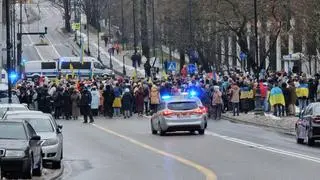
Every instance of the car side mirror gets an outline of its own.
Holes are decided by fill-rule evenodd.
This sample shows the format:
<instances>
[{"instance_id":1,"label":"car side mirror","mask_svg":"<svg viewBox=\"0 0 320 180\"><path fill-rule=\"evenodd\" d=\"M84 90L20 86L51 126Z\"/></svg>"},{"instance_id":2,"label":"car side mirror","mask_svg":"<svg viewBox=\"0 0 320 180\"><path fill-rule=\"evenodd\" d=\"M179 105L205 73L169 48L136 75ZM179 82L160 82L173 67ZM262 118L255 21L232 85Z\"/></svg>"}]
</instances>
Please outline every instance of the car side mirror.
<instances>
[{"instance_id":1,"label":"car side mirror","mask_svg":"<svg viewBox=\"0 0 320 180\"><path fill-rule=\"evenodd\" d=\"M58 125L57 127L60 129L64 128L63 127L63 125Z\"/></svg>"},{"instance_id":2,"label":"car side mirror","mask_svg":"<svg viewBox=\"0 0 320 180\"><path fill-rule=\"evenodd\" d=\"M41 139L41 137L37 135L33 136L32 135L31 140L37 141L40 141Z\"/></svg>"}]
</instances>

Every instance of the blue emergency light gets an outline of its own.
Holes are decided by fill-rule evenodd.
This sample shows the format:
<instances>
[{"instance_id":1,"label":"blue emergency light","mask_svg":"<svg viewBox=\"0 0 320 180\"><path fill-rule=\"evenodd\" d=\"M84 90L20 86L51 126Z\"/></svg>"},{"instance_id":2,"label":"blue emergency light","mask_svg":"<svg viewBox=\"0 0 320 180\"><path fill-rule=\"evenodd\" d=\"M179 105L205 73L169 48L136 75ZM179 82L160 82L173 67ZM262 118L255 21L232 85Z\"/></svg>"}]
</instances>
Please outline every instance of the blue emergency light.
<instances>
[{"instance_id":1,"label":"blue emergency light","mask_svg":"<svg viewBox=\"0 0 320 180\"><path fill-rule=\"evenodd\" d=\"M172 96L166 95L165 95L160 98L163 100L169 100L171 97Z\"/></svg>"}]
</instances>

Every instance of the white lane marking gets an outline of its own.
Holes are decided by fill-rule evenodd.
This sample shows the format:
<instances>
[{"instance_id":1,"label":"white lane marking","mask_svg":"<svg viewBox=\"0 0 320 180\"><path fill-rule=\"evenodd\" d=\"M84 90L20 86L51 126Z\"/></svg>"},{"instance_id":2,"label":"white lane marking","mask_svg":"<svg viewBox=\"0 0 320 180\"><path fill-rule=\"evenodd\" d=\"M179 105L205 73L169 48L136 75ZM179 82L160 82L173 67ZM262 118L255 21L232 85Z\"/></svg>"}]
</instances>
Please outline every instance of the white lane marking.
<instances>
[{"instance_id":1,"label":"white lane marking","mask_svg":"<svg viewBox=\"0 0 320 180\"><path fill-rule=\"evenodd\" d=\"M38 48L36 47L38 46L32 46L36 49L37 53L42 61L44 60L44 58L41 54ZM32 40L31 36L29 35L27 35L28 38L30 42L34 45L35 44ZM27 32L25 26L23 26L23 30L26 32Z\"/></svg>"},{"instance_id":2,"label":"white lane marking","mask_svg":"<svg viewBox=\"0 0 320 180\"><path fill-rule=\"evenodd\" d=\"M275 153L288 156L293 157L300 159L311 161L320 164L320 158L314 157L308 155L292 152L280 149L267 146L244 140L236 138L225 136L209 131L204 132L208 135L210 135L216 137L232 142L240 144L247 146L252 147L266 151Z\"/></svg>"}]
</instances>

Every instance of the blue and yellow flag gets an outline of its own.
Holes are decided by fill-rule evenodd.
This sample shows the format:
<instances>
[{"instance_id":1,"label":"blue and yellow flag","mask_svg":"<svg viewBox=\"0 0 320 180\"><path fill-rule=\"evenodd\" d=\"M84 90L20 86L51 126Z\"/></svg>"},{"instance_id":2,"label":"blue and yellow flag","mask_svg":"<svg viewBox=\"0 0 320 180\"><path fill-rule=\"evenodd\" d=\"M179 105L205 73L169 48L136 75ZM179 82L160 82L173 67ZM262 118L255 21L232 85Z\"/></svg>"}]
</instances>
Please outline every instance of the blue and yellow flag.
<instances>
[{"instance_id":1,"label":"blue and yellow flag","mask_svg":"<svg viewBox=\"0 0 320 180\"><path fill-rule=\"evenodd\" d=\"M273 106L277 104L285 105L285 101L284 96L282 91L279 87L276 87L272 88L270 93L270 97L269 102L270 100L270 105Z\"/></svg>"},{"instance_id":2,"label":"blue and yellow flag","mask_svg":"<svg viewBox=\"0 0 320 180\"><path fill-rule=\"evenodd\" d=\"M298 98L301 97L306 97L306 99L309 95L309 93L308 84L300 84L298 88L296 88L296 94Z\"/></svg>"},{"instance_id":3,"label":"blue and yellow flag","mask_svg":"<svg viewBox=\"0 0 320 180\"><path fill-rule=\"evenodd\" d=\"M74 78L75 75L73 66L70 62L69 68L71 71L72 78Z\"/></svg>"}]
</instances>

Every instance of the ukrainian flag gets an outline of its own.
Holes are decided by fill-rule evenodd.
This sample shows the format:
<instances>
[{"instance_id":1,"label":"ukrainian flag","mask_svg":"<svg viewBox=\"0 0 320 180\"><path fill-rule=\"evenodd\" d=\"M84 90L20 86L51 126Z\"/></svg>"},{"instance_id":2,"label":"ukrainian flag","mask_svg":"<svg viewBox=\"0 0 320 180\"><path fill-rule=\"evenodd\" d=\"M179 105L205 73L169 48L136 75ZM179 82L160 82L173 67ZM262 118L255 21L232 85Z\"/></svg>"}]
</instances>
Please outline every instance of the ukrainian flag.
<instances>
[{"instance_id":1,"label":"ukrainian flag","mask_svg":"<svg viewBox=\"0 0 320 180\"><path fill-rule=\"evenodd\" d=\"M277 104L285 105L285 101L284 96L282 91L279 87L275 87L271 89L270 96L270 100L269 98L271 106L273 106Z\"/></svg>"},{"instance_id":2,"label":"ukrainian flag","mask_svg":"<svg viewBox=\"0 0 320 180\"><path fill-rule=\"evenodd\" d=\"M296 88L296 94L298 98L301 97L299 98L304 97L308 97L309 95L309 93L308 84L300 84L298 88Z\"/></svg>"}]
</instances>

